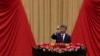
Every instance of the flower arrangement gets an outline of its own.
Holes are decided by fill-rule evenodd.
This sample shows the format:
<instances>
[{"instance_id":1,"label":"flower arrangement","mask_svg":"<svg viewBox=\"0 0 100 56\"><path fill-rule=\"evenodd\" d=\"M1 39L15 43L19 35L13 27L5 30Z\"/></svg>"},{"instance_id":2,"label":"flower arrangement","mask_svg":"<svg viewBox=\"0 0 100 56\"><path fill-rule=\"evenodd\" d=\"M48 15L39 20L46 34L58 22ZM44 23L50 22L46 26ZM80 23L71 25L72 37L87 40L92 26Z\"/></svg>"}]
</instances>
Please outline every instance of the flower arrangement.
<instances>
[{"instance_id":1,"label":"flower arrangement","mask_svg":"<svg viewBox=\"0 0 100 56\"><path fill-rule=\"evenodd\" d=\"M72 43L69 44L65 43L48 43L44 44L39 44L34 47L35 50L41 50L42 52L46 52L59 53L72 52L78 52L79 50L84 51L86 50L86 48L83 44L77 43L76 44Z\"/></svg>"}]
</instances>

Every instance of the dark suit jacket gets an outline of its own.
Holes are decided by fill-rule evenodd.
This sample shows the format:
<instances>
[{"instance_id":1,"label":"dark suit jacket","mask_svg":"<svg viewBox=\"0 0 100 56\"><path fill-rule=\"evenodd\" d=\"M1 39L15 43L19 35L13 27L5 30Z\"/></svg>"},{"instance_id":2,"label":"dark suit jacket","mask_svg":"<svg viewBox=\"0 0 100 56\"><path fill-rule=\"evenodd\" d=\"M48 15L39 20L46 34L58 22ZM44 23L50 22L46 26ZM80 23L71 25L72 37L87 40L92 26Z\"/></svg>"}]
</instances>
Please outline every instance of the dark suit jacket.
<instances>
[{"instance_id":1,"label":"dark suit jacket","mask_svg":"<svg viewBox=\"0 0 100 56\"><path fill-rule=\"evenodd\" d=\"M56 41L56 43L62 43L62 39L64 38L61 37L61 33L57 33L56 35L54 34L51 36L53 40L54 38ZM63 43L70 43L71 41L71 39L69 35L67 34L65 34L65 37Z\"/></svg>"}]
</instances>

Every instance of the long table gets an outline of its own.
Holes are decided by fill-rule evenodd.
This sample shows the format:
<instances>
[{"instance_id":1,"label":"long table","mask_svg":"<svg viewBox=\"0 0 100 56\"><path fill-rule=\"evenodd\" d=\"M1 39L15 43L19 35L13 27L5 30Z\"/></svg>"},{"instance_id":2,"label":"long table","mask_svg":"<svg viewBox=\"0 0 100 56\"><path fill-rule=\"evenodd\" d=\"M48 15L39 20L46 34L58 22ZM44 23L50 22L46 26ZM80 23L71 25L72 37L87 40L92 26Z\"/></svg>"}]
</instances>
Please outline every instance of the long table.
<instances>
[{"instance_id":1,"label":"long table","mask_svg":"<svg viewBox=\"0 0 100 56\"><path fill-rule=\"evenodd\" d=\"M50 50L47 48L42 48L38 46L38 48L33 48L33 56L86 56L86 49L83 49L81 48L76 51L75 50L73 51L65 51L61 53L59 53L55 51Z\"/></svg>"},{"instance_id":2,"label":"long table","mask_svg":"<svg viewBox=\"0 0 100 56\"><path fill-rule=\"evenodd\" d=\"M66 52L62 53L50 52L46 51L44 52L41 50L37 50L33 48L33 56L86 56L86 51L78 50L80 51L74 52Z\"/></svg>"}]
</instances>

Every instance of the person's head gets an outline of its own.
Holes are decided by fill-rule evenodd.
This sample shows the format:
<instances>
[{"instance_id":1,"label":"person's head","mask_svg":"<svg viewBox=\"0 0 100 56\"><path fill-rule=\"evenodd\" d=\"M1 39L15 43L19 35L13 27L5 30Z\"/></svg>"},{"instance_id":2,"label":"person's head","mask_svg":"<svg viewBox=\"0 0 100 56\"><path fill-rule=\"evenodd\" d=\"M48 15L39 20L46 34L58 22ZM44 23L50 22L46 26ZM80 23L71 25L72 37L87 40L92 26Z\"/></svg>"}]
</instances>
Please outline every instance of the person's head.
<instances>
[{"instance_id":1,"label":"person's head","mask_svg":"<svg viewBox=\"0 0 100 56\"><path fill-rule=\"evenodd\" d=\"M62 33L66 33L67 27L68 26L62 25L60 27L60 32Z\"/></svg>"}]
</instances>

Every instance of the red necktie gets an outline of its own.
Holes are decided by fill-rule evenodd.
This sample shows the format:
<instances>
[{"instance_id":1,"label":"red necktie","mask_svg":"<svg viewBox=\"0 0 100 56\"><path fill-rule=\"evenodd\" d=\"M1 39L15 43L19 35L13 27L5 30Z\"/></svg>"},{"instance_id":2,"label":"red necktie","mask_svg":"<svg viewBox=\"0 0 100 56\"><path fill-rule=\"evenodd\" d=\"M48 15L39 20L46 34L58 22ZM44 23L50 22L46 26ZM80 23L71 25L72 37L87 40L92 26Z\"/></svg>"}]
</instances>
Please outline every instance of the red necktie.
<instances>
[{"instance_id":1,"label":"red necktie","mask_svg":"<svg viewBox=\"0 0 100 56\"><path fill-rule=\"evenodd\" d=\"M63 43L64 43L63 34L61 34L62 42Z\"/></svg>"}]
</instances>

